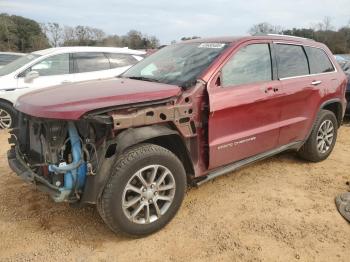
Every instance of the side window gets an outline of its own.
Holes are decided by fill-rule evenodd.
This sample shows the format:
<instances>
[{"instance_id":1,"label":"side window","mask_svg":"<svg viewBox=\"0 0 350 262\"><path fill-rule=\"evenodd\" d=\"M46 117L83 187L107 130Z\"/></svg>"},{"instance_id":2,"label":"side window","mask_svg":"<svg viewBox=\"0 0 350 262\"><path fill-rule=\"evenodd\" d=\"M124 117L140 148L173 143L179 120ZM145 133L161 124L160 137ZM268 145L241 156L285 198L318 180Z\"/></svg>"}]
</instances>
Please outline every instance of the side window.
<instances>
[{"instance_id":1,"label":"side window","mask_svg":"<svg viewBox=\"0 0 350 262\"><path fill-rule=\"evenodd\" d=\"M80 73L97 71L106 70L110 69L110 66L108 58L102 53L94 52L88 52L82 53L84 52L80 53L73 53L73 58L74 72L76 73Z\"/></svg>"},{"instance_id":2,"label":"side window","mask_svg":"<svg viewBox=\"0 0 350 262\"><path fill-rule=\"evenodd\" d=\"M41 61L34 65L28 70L25 71L36 71L38 72L40 76L49 76L58 75L69 74L69 54L58 54L60 55L55 55L47 58Z\"/></svg>"},{"instance_id":3,"label":"side window","mask_svg":"<svg viewBox=\"0 0 350 262\"><path fill-rule=\"evenodd\" d=\"M309 71L308 62L304 51L302 46L291 45L285 44L277 44L277 54L278 70L279 78L284 78L298 76L308 75Z\"/></svg>"},{"instance_id":4,"label":"side window","mask_svg":"<svg viewBox=\"0 0 350 262\"><path fill-rule=\"evenodd\" d=\"M115 68L128 66L136 64L139 61L131 55L127 54L108 53L106 53L106 55L109 59L111 67L111 68Z\"/></svg>"},{"instance_id":5,"label":"side window","mask_svg":"<svg viewBox=\"0 0 350 262\"><path fill-rule=\"evenodd\" d=\"M309 60L311 74L315 74L329 72L333 72L334 68L328 57L324 51L322 49L310 47L305 47L305 50Z\"/></svg>"},{"instance_id":6,"label":"side window","mask_svg":"<svg viewBox=\"0 0 350 262\"><path fill-rule=\"evenodd\" d=\"M270 81L272 80L272 70L270 50L268 44L251 44L239 50L227 63L222 69L221 82L221 86L225 87L246 84L257 82Z\"/></svg>"}]
</instances>

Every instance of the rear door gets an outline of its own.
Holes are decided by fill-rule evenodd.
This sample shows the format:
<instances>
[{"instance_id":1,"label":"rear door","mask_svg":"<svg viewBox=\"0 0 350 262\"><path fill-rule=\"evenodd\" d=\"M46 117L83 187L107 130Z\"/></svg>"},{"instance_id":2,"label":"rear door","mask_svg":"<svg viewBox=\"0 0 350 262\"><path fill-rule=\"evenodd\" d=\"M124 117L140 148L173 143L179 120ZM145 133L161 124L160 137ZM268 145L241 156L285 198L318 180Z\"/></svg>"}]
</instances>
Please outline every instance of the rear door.
<instances>
[{"instance_id":1,"label":"rear door","mask_svg":"<svg viewBox=\"0 0 350 262\"><path fill-rule=\"evenodd\" d=\"M72 60L73 68L72 81L75 82L107 78L112 77L111 73L111 69L110 65L109 60L105 54L101 52L78 52L72 54Z\"/></svg>"},{"instance_id":2,"label":"rear door","mask_svg":"<svg viewBox=\"0 0 350 262\"><path fill-rule=\"evenodd\" d=\"M269 42L254 41L242 45L229 59L223 66L219 77L209 82L208 88L210 104L209 129L209 146L210 152L209 159L209 167L210 169L243 159L276 148L278 140L279 132L280 110L281 106L279 97L280 87L280 82L274 78L273 69L273 65L271 57L271 47Z\"/></svg>"},{"instance_id":3,"label":"rear door","mask_svg":"<svg viewBox=\"0 0 350 262\"><path fill-rule=\"evenodd\" d=\"M321 97L327 95L325 92L331 91L333 84L336 88L337 83L333 83L329 75L335 69L322 49L293 44L277 43L275 45L277 58L278 70L278 74L283 90L281 94L283 97L283 106L281 110L281 120L283 124L280 134L279 145L285 145L294 142L304 140L312 127L314 120L319 109L319 101L321 101Z\"/></svg>"}]
</instances>

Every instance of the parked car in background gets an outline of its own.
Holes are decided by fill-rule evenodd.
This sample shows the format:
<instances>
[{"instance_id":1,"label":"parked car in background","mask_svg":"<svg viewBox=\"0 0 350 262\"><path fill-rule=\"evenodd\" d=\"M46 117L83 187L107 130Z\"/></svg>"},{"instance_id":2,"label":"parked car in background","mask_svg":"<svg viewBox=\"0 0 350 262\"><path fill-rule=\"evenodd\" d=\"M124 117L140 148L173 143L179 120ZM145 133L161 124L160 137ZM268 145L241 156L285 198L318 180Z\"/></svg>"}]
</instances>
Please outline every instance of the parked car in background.
<instances>
[{"instance_id":1,"label":"parked car in background","mask_svg":"<svg viewBox=\"0 0 350 262\"><path fill-rule=\"evenodd\" d=\"M13 107L14 103L19 96L34 90L51 86L89 80L102 79L118 76L134 64L143 59L145 52L123 48L101 47L57 47L34 52L26 55L12 62L0 69L0 128L7 128L12 127L16 122L16 112Z\"/></svg>"},{"instance_id":2,"label":"parked car in background","mask_svg":"<svg viewBox=\"0 0 350 262\"><path fill-rule=\"evenodd\" d=\"M349 115L350 115L350 54L344 54L340 55L335 55L337 61L348 78L348 83L346 92L346 96L347 102L348 100L346 114Z\"/></svg>"},{"instance_id":3,"label":"parked car in background","mask_svg":"<svg viewBox=\"0 0 350 262\"><path fill-rule=\"evenodd\" d=\"M214 178L286 150L296 150L301 158L313 162L322 161L330 155L336 142L338 129L342 123L345 109L345 91L347 79L329 49L323 44L301 38L282 36L250 36L233 38L196 39L165 47L132 67L119 78L73 84L44 89L21 96L15 104L20 113L18 127L12 130L9 141L12 146L8 153L9 166L26 181L32 182L58 202L71 202L77 205L96 204L100 215L111 230L140 236L152 233L163 227L174 217L184 198L187 183L199 185Z\"/></svg>"},{"instance_id":4,"label":"parked car in background","mask_svg":"<svg viewBox=\"0 0 350 262\"><path fill-rule=\"evenodd\" d=\"M337 57L336 58L337 62L340 62L350 60L350 54L337 54L333 56Z\"/></svg>"},{"instance_id":5,"label":"parked car in background","mask_svg":"<svg viewBox=\"0 0 350 262\"><path fill-rule=\"evenodd\" d=\"M22 53L10 52L0 52L0 68L1 68L6 65L15 60L27 54Z\"/></svg>"}]
</instances>

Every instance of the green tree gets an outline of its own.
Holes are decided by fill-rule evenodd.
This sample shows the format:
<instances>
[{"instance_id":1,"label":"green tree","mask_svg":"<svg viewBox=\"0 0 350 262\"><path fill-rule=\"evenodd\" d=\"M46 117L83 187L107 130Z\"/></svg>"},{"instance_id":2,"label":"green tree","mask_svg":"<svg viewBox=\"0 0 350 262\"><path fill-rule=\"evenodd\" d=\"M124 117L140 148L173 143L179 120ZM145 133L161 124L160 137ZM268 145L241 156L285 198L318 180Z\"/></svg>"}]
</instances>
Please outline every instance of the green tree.
<instances>
[{"instance_id":1,"label":"green tree","mask_svg":"<svg viewBox=\"0 0 350 262\"><path fill-rule=\"evenodd\" d=\"M11 17L6 14L0 14L0 50L5 51L17 51L17 48L16 44L18 40L16 24L11 20Z\"/></svg>"},{"instance_id":2,"label":"green tree","mask_svg":"<svg viewBox=\"0 0 350 262\"><path fill-rule=\"evenodd\" d=\"M30 52L39 49L45 48L49 46L47 38L43 32L40 26L36 21L19 16L14 15L10 16L6 14L0 14L0 46L1 50L6 51L8 50L11 51Z\"/></svg>"}]
</instances>

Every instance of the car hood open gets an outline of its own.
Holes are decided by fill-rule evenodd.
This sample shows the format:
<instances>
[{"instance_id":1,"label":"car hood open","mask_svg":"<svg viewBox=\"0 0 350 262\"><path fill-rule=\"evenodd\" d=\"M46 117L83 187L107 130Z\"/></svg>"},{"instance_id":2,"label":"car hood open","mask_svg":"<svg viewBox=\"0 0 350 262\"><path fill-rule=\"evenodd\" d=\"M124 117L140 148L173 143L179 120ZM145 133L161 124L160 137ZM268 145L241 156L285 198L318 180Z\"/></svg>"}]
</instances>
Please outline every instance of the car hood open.
<instances>
[{"instance_id":1,"label":"car hood open","mask_svg":"<svg viewBox=\"0 0 350 262\"><path fill-rule=\"evenodd\" d=\"M28 93L18 98L15 107L19 111L32 116L47 118L71 120L77 120L86 113L94 110L116 106L152 101L160 100L176 96L180 94L181 88L175 85L171 85L137 80L115 78L113 79L91 81L72 84L68 84L42 89Z\"/></svg>"}]
</instances>

